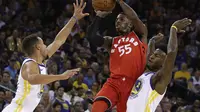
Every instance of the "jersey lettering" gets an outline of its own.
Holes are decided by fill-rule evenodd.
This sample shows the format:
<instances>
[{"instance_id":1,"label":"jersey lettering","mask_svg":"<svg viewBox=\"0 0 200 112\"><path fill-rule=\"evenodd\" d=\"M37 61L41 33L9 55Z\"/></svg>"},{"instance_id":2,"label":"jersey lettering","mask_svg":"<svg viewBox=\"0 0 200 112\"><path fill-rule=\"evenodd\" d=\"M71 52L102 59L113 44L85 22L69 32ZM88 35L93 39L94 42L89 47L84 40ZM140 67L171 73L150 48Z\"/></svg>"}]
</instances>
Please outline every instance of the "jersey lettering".
<instances>
[{"instance_id":1,"label":"jersey lettering","mask_svg":"<svg viewBox=\"0 0 200 112\"><path fill-rule=\"evenodd\" d=\"M120 52L120 57L124 55L124 54L128 54L131 53L132 49L130 45L131 44L126 44L128 45L125 45L118 47L118 51Z\"/></svg>"},{"instance_id":2,"label":"jersey lettering","mask_svg":"<svg viewBox=\"0 0 200 112\"><path fill-rule=\"evenodd\" d=\"M112 49L111 48L111 53L114 53L116 48L117 48L120 54L120 57L126 54L130 54L132 51L131 43L132 44L135 46L138 46L138 42L136 41L135 40L133 37L129 37L125 38L124 37L120 39L119 39L117 43L117 44L112 45L115 47ZM119 46L119 44L122 42L128 42L126 43L128 44L124 45Z\"/></svg>"}]
</instances>

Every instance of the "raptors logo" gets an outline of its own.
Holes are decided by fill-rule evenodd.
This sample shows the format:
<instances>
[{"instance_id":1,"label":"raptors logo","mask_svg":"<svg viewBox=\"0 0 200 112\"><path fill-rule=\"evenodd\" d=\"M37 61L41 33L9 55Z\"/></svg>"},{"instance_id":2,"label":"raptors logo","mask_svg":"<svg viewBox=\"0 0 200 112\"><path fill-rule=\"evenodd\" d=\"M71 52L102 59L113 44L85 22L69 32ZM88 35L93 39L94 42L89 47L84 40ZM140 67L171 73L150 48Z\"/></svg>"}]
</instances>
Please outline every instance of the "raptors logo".
<instances>
[{"instance_id":1,"label":"raptors logo","mask_svg":"<svg viewBox=\"0 0 200 112\"><path fill-rule=\"evenodd\" d=\"M131 98L132 99L137 97L139 92L140 92L141 89L143 85L143 80L142 79L138 79L133 87L132 92L131 90L131 94L129 98Z\"/></svg>"}]
</instances>

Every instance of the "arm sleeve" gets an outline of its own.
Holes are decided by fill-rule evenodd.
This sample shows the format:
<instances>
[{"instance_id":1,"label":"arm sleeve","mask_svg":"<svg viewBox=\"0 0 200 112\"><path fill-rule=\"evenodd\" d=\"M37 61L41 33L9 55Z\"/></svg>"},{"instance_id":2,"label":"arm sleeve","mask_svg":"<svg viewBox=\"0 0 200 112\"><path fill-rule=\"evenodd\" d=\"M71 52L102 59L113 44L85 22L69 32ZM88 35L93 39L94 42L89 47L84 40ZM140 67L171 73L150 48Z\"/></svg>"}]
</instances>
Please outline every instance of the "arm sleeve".
<instances>
[{"instance_id":1,"label":"arm sleeve","mask_svg":"<svg viewBox=\"0 0 200 112\"><path fill-rule=\"evenodd\" d=\"M88 40L93 47L96 46L97 47L103 45L104 41L103 36L100 32L101 28L100 25L103 19L99 17L96 16L92 22L89 26L87 30L87 36L86 36Z\"/></svg>"}]
</instances>

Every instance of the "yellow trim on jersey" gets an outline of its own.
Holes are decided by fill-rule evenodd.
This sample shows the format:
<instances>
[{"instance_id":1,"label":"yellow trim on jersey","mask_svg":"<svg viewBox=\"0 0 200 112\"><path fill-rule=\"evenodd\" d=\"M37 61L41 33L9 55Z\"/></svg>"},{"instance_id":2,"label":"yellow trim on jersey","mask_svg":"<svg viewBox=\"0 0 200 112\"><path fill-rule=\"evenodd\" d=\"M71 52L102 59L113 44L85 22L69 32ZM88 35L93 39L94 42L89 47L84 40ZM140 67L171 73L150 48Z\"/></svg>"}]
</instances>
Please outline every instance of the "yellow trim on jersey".
<instances>
[{"instance_id":1,"label":"yellow trim on jersey","mask_svg":"<svg viewBox=\"0 0 200 112\"><path fill-rule=\"evenodd\" d=\"M155 91L156 90L152 91L149 98L148 97L148 101L145 108L145 112L151 112L150 109L150 104L160 95Z\"/></svg>"},{"instance_id":2,"label":"yellow trim on jersey","mask_svg":"<svg viewBox=\"0 0 200 112\"><path fill-rule=\"evenodd\" d=\"M28 82L29 81L24 81L24 92L21 98L19 98L16 102L17 106L18 105L16 109L15 108L14 112L20 112L21 111L23 107L22 104L27 96L30 92L31 86Z\"/></svg>"}]
</instances>

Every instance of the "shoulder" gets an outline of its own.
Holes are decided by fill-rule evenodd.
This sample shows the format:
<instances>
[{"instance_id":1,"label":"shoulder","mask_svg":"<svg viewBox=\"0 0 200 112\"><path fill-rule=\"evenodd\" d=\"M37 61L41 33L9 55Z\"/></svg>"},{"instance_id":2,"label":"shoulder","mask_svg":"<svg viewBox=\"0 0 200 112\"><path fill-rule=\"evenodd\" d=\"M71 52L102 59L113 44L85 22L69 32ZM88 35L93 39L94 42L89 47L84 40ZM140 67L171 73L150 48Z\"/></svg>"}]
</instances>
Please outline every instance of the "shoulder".
<instances>
[{"instance_id":1,"label":"shoulder","mask_svg":"<svg viewBox=\"0 0 200 112\"><path fill-rule=\"evenodd\" d=\"M129 35L135 37L139 42L141 44L146 48L147 48L147 43L143 41L142 35L137 34L137 33L133 31L129 33Z\"/></svg>"},{"instance_id":2,"label":"shoulder","mask_svg":"<svg viewBox=\"0 0 200 112\"><path fill-rule=\"evenodd\" d=\"M24 68L30 67L30 68L38 66L38 64L32 60L26 60L28 61L24 62L23 67L24 65Z\"/></svg>"}]
</instances>

